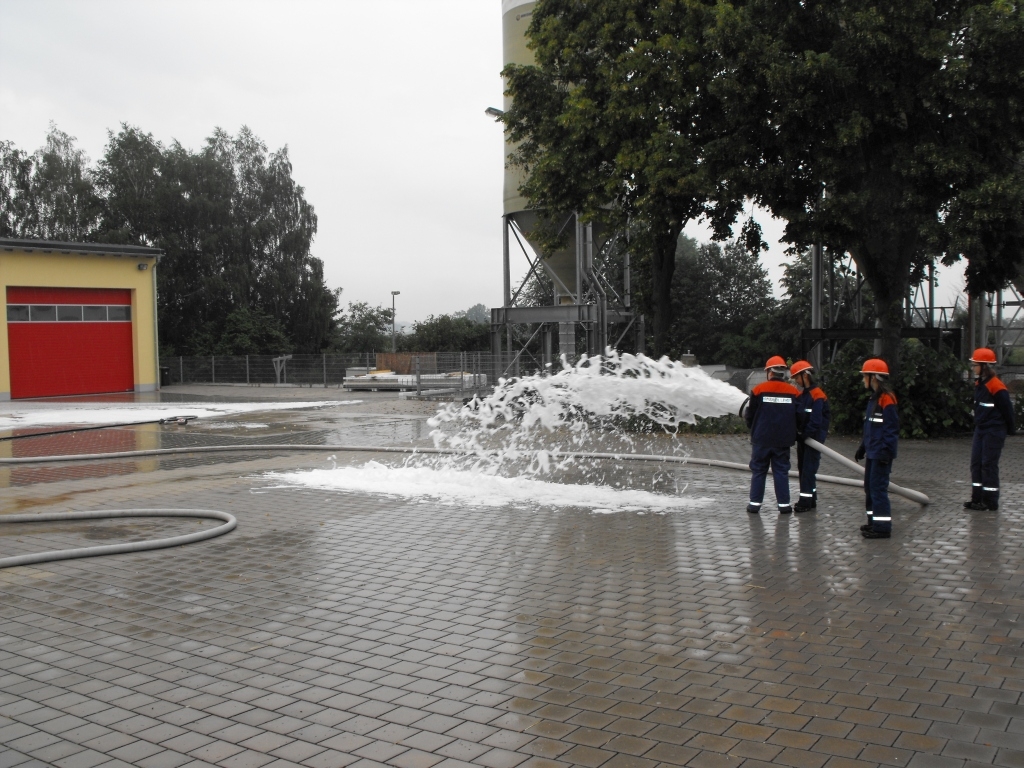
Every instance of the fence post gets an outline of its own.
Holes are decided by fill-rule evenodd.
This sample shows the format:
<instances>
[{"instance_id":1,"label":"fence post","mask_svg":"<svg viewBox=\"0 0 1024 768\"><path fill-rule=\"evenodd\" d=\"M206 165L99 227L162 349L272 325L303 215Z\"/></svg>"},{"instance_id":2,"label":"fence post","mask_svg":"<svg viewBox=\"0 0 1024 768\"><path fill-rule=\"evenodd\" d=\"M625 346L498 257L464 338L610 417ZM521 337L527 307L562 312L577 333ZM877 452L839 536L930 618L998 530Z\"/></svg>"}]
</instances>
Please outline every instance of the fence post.
<instances>
[{"instance_id":1,"label":"fence post","mask_svg":"<svg viewBox=\"0 0 1024 768\"><path fill-rule=\"evenodd\" d=\"M215 356L211 355L211 383L215 383Z\"/></svg>"},{"instance_id":2,"label":"fence post","mask_svg":"<svg viewBox=\"0 0 1024 768\"><path fill-rule=\"evenodd\" d=\"M323 384L324 388L327 388L327 372L326 359L326 355L327 354L323 353Z\"/></svg>"},{"instance_id":3,"label":"fence post","mask_svg":"<svg viewBox=\"0 0 1024 768\"><path fill-rule=\"evenodd\" d=\"M460 396L464 395L465 385L464 379L465 363L465 352L460 352Z\"/></svg>"},{"instance_id":4,"label":"fence post","mask_svg":"<svg viewBox=\"0 0 1024 768\"><path fill-rule=\"evenodd\" d=\"M182 384L184 383L183 372L183 356L179 356L179 383Z\"/></svg>"},{"instance_id":5,"label":"fence post","mask_svg":"<svg viewBox=\"0 0 1024 768\"><path fill-rule=\"evenodd\" d=\"M414 358L415 364L416 386L417 395L419 396L421 393L421 378L420 361L420 357L418 356Z\"/></svg>"},{"instance_id":6,"label":"fence post","mask_svg":"<svg viewBox=\"0 0 1024 768\"><path fill-rule=\"evenodd\" d=\"M245 357L246 367L246 384L249 385L250 383L249 359L248 353Z\"/></svg>"}]
</instances>

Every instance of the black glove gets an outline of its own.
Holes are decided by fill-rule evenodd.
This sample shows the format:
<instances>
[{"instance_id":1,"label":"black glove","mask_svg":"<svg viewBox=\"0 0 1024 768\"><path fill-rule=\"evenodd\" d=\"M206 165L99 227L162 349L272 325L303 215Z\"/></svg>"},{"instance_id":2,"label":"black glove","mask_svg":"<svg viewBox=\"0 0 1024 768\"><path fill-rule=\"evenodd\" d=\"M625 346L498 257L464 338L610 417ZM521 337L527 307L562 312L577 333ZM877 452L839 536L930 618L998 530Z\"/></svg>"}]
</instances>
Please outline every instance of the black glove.
<instances>
[{"instance_id":1,"label":"black glove","mask_svg":"<svg viewBox=\"0 0 1024 768\"><path fill-rule=\"evenodd\" d=\"M859 462L865 458L866 454L866 448L862 443L858 448L855 454L855 461Z\"/></svg>"}]
</instances>

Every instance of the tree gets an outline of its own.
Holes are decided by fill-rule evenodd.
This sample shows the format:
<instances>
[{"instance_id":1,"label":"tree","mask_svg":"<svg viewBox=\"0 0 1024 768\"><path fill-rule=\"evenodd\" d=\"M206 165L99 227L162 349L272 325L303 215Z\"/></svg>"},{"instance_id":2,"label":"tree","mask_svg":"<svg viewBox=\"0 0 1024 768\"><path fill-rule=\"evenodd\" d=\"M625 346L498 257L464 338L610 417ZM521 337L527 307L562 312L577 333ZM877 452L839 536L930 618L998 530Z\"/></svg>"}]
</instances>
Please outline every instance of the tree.
<instances>
[{"instance_id":1,"label":"tree","mask_svg":"<svg viewBox=\"0 0 1024 768\"><path fill-rule=\"evenodd\" d=\"M242 309L253 317L274 317L289 339L291 348L304 353L318 352L329 344L339 297L325 285L322 262L309 253L318 223L312 207L304 198L304 189L294 182L286 147L273 153L245 126L235 138L218 128L199 152L192 152L176 142L167 148L137 128L124 125L117 134L110 132L107 148L95 174L103 205L98 235L103 240L161 247L166 254L158 270L161 338L165 348L196 353L210 345L209 337L224 333L231 314Z\"/></svg>"},{"instance_id":2,"label":"tree","mask_svg":"<svg viewBox=\"0 0 1024 768\"><path fill-rule=\"evenodd\" d=\"M15 147L10 141L0 141L0 237L15 238L24 238L30 236L34 214L34 202L32 188L32 177L33 161L31 156Z\"/></svg>"},{"instance_id":3,"label":"tree","mask_svg":"<svg viewBox=\"0 0 1024 768\"><path fill-rule=\"evenodd\" d=\"M966 256L973 289L1006 281L1022 256L1024 173L1015 159L1024 156L1024 104L1020 97L1024 54L1021 6L1007 2L978 3L961 0L912 0L884 5L873 1L782 3L771 0L708 3L701 30L705 51L716 60L703 87L718 109L713 136L704 137L705 158L728 188L750 196L788 222L785 239L802 247L819 241L838 251L849 251L871 286L882 331L882 352L897 366L903 301L910 283L918 279L931 254L944 253L947 263Z\"/></svg>"},{"instance_id":4,"label":"tree","mask_svg":"<svg viewBox=\"0 0 1024 768\"><path fill-rule=\"evenodd\" d=\"M483 303L479 303L472 306L464 312L459 312L455 313L455 317L464 317L471 322L481 324L490 324L491 316L489 309Z\"/></svg>"},{"instance_id":5,"label":"tree","mask_svg":"<svg viewBox=\"0 0 1024 768\"><path fill-rule=\"evenodd\" d=\"M718 361L742 367L760 367L768 355L777 354L794 361L802 356L801 328L810 327L811 309L811 253L805 250L784 266L784 273L779 283L786 292L773 308L759 315L738 333L729 333L722 338ZM823 290L826 306L832 305L837 309L828 327L845 328L874 327L873 299L866 285L861 288L862 317L859 323L856 318L856 285L851 274L840 265L834 287L826 283ZM834 290L834 297L829 293Z\"/></svg>"},{"instance_id":6,"label":"tree","mask_svg":"<svg viewBox=\"0 0 1024 768\"><path fill-rule=\"evenodd\" d=\"M699 244L683 235L677 244L675 276L672 287L675 321L673 325L670 352L678 355L688 351L694 353L699 361L706 363L724 362L721 358L721 344L730 334L741 334L752 321L772 312L776 306L767 272L760 263L758 253L747 251L739 241L730 241L723 247L716 243Z\"/></svg>"},{"instance_id":7,"label":"tree","mask_svg":"<svg viewBox=\"0 0 1024 768\"><path fill-rule=\"evenodd\" d=\"M520 142L512 160L529 174L521 190L535 207L555 212L576 211L584 218L630 233L632 250L637 254L636 272L645 279L636 296L653 317L655 354L667 351L672 317L671 289L676 243L685 223L702 211L709 183L689 126L700 120L695 80L687 70L671 66L692 45L688 38L671 36L682 3L543 0L535 6L529 30L536 66L509 66L503 71L513 106L503 116L509 140ZM543 231L538 239L554 247Z\"/></svg>"},{"instance_id":8,"label":"tree","mask_svg":"<svg viewBox=\"0 0 1024 768\"><path fill-rule=\"evenodd\" d=\"M232 355L281 354L291 352L293 347L278 319L258 311L253 311L246 307L239 307L228 314L223 329L209 353L220 355Z\"/></svg>"},{"instance_id":9,"label":"tree","mask_svg":"<svg viewBox=\"0 0 1024 768\"><path fill-rule=\"evenodd\" d=\"M81 241L91 239L99 214L99 204L87 156L75 146L76 139L59 129L51 122L45 145L30 156L17 149L9 142L0 142L0 234L10 237L35 238L63 241Z\"/></svg>"},{"instance_id":10,"label":"tree","mask_svg":"<svg viewBox=\"0 0 1024 768\"><path fill-rule=\"evenodd\" d=\"M532 175L523 190L536 205L599 216L603 206L651 225L651 235L664 235L666 223L701 213L711 218L717 238L724 238L747 197L788 222L784 239L800 249L819 242L838 252L850 252L872 288L886 356L896 366L904 295L932 255L941 253L947 263L966 257L972 292L1006 282L1024 253L1024 99L1020 98L1024 59L1022 7L1006 0L911 0L883 5L874 0L784 2L766 0L540 0L530 28L538 66L506 69L514 107L505 117L511 139L523 142L516 158ZM671 272L653 247L651 283L657 308ZM760 233L748 223L744 239L750 246Z\"/></svg>"},{"instance_id":11,"label":"tree","mask_svg":"<svg viewBox=\"0 0 1024 768\"><path fill-rule=\"evenodd\" d=\"M423 321L413 322L412 333L401 338L402 348L411 351L423 352L427 351L448 352L483 351L489 349L490 324L477 322L468 318L465 313L457 313L453 315L432 315Z\"/></svg>"},{"instance_id":12,"label":"tree","mask_svg":"<svg viewBox=\"0 0 1024 768\"><path fill-rule=\"evenodd\" d=\"M364 302L349 303L347 311L338 313L330 345L331 352L356 352L363 353L390 350L393 310L381 306L373 307Z\"/></svg>"}]
</instances>

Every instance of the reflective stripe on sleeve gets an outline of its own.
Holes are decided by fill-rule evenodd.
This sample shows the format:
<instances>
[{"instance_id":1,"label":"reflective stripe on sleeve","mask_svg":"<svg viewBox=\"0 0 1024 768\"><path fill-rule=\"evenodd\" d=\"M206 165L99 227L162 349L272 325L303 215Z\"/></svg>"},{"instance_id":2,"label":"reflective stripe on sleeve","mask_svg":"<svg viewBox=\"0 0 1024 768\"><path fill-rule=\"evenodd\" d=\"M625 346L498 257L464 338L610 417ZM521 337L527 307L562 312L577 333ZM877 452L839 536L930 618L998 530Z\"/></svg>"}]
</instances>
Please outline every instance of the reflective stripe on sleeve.
<instances>
[{"instance_id":1,"label":"reflective stripe on sleeve","mask_svg":"<svg viewBox=\"0 0 1024 768\"><path fill-rule=\"evenodd\" d=\"M874 522L891 522L891 517L888 517L874 516L873 519Z\"/></svg>"},{"instance_id":2,"label":"reflective stripe on sleeve","mask_svg":"<svg viewBox=\"0 0 1024 768\"><path fill-rule=\"evenodd\" d=\"M982 407L995 407L995 403L987 402L978 402L977 404Z\"/></svg>"}]
</instances>

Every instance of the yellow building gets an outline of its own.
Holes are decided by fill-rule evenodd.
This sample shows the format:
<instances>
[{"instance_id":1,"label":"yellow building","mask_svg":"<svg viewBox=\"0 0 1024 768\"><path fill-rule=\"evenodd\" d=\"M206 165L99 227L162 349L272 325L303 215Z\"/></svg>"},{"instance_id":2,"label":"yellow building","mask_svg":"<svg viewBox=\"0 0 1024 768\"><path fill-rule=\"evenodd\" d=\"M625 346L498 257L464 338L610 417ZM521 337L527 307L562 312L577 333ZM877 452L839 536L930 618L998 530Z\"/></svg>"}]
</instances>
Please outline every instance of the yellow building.
<instances>
[{"instance_id":1,"label":"yellow building","mask_svg":"<svg viewBox=\"0 0 1024 768\"><path fill-rule=\"evenodd\" d=\"M145 247L0 238L0 289L5 297L6 311L0 318L0 400L120 392L150 392L160 388L156 304L156 269L162 250Z\"/></svg>"}]
</instances>

